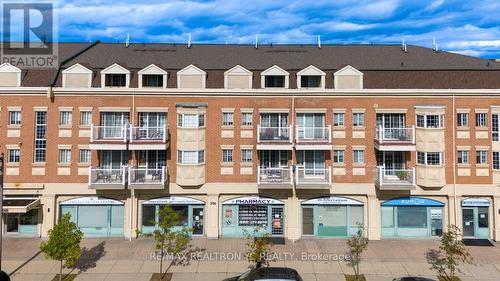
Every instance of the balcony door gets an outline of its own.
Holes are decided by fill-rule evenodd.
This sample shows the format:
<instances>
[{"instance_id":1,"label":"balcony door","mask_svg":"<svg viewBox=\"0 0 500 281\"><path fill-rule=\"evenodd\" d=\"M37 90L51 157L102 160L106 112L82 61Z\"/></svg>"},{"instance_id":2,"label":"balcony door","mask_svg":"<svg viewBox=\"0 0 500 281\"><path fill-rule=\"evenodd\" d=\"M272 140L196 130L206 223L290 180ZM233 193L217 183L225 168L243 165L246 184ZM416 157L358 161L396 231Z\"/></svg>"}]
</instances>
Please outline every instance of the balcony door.
<instances>
[{"instance_id":1,"label":"balcony door","mask_svg":"<svg viewBox=\"0 0 500 281\"><path fill-rule=\"evenodd\" d=\"M377 126L382 126L385 128L403 128L406 126L405 123L405 114L399 113L378 113L376 116L376 122Z\"/></svg>"},{"instance_id":2,"label":"balcony door","mask_svg":"<svg viewBox=\"0 0 500 281\"><path fill-rule=\"evenodd\" d=\"M100 167L100 168L105 169L119 169L123 166L127 165L128 163L127 151L111 150L101 150L103 151L99 151Z\"/></svg>"},{"instance_id":3,"label":"balcony door","mask_svg":"<svg viewBox=\"0 0 500 281\"><path fill-rule=\"evenodd\" d=\"M325 129L324 131L325 123L325 114L321 113L297 113L297 120L298 132L299 138L306 139L325 139Z\"/></svg>"},{"instance_id":4,"label":"balcony door","mask_svg":"<svg viewBox=\"0 0 500 281\"><path fill-rule=\"evenodd\" d=\"M396 170L404 170L405 168L405 156L404 152L398 151L377 151L377 166L381 166L385 167L385 175L396 175Z\"/></svg>"},{"instance_id":5,"label":"balcony door","mask_svg":"<svg viewBox=\"0 0 500 281\"><path fill-rule=\"evenodd\" d=\"M129 112L101 112L101 126L104 126L103 130L104 138L116 138L120 139L124 137L123 134L124 132L122 126L129 124Z\"/></svg>"},{"instance_id":6,"label":"balcony door","mask_svg":"<svg viewBox=\"0 0 500 281\"><path fill-rule=\"evenodd\" d=\"M286 113L262 113L260 116L261 119L260 122L261 127L265 127L278 128L287 127L288 125L288 114Z\"/></svg>"},{"instance_id":7,"label":"balcony door","mask_svg":"<svg viewBox=\"0 0 500 281\"><path fill-rule=\"evenodd\" d=\"M148 175L157 174L155 173L161 172L162 167L166 166L165 151L163 150L141 150L137 152L137 160L138 168L146 169Z\"/></svg>"},{"instance_id":8,"label":"balcony door","mask_svg":"<svg viewBox=\"0 0 500 281\"><path fill-rule=\"evenodd\" d=\"M165 126L166 122L166 113L162 112L139 112L139 131L140 129L139 135L140 137L155 138L162 138L163 136Z\"/></svg>"},{"instance_id":9,"label":"balcony door","mask_svg":"<svg viewBox=\"0 0 500 281\"><path fill-rule=\"evenodd\" d=\"M280 150L260 150L259 153L260 164L259 164L261 168L277 168L288 167L288 151Z\"/></svg>"},{"instance_id":10,"label":"balcony door","mask_svg":"<svg viewBox=\"0 0 500 281\"><path fill-rule=\"evenodd\" d=\"M297 166L303 168L304 168L304 175L312 177L317 176L324 176L325 172L325 151L312 151L297 151Z\"/></svg>"}]
</instances>

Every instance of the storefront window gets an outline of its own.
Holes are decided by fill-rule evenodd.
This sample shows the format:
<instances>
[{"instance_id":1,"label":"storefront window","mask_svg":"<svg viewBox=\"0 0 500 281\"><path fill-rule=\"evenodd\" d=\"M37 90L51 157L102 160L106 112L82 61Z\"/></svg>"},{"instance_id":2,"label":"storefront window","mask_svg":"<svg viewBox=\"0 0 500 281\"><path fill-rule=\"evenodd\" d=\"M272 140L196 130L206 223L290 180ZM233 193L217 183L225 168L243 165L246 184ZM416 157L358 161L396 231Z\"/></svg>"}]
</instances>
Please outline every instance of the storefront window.
<instances>
[{"instance_id":1,"label":"storefront window","mask_svg":"<svg viewBox=\"0 0 500 281\"><path fill-rule=\"evenodd\" d=\"M486 207L479 207L478 210L478 226L481 228L488 228L488 208Z\"/></svg>"},{"instance_id":2,"label":"storefront window","mask_svg":"<svg viewBox=\"0 0 500 281\"><path fill-rule=\"evenodd\" d=\"M143 207L142 222L143 226L155 226L156 222L155 220L156 218L156 206L152 205L144 205Z\"/></svg>"},{"instance_id":3,"label":"storefront window","mask_svg":"<svg viewBox=\"0 0 500 281\"><path fill-rule=\"evenodd\" d=\"M108 210L108 206L79 206L78 211L78 226L81 228L108 228L108 218L107 214Z\"/></svg>"},{"instance_id":4,"label":"storefront window","mask_svg":"<svg viewBox=\"0 0 500 281\"><path fill-rule=\"evenodd\" d=\"M427 227L427 209L420 207L408 207L398 207L398 227L405 228L423 228Z\"/></svg>"},{"instance_id":5,"label":"storefront window","mask_svg":"<svg viewBox=\"0 0 500 281\"><path fill-rule=\"evenodd\" d=\"M173 205L172 207L171 205L172 210L178 214L178 220L179 220L178 224L175 225L177 226L188 226L189 217L188 215L189 211L188 210L188 206L184 205L176 205L178 206ZM160 216L159 220L163 219ZM158 206L161 208L164 206Z\"/></svg>"},{"instance_id":6,"label":"storefront window","mask_svg":"<svg viewBox=\"0 0 500 281\"><path fill-rule=\"evenodd\" d=\"M358 228L358 224L362 224L363 222L363 207L361 206L351 206L350 209L350 226L356 228Z\"/></svg>"},{"instance_id":7,"label":"storefront window","mask_svg":"<svg viewBox=\"0 0 500 281\"><path fill-rule=\"evenodd\" d=\"M31 210L25 214L22 214L20 217L20 225L37 225L38 219L38 212L35 208L34 210Z\"/></svg>"},{"instance_id":8,"label":"storefront window","mask_svg":"<svg viewBox=\"0 0 500 281\"><path fill-rule=\"evenodd\" d=\"M383 206L381 210L382 216L382 227L385 228L393 228L394 226L394 207L390 206L391 207L387 207Z\"/></svg>"},{"instance_id":9,"label":"storefront window","mask_svg":"<svg viewBox=\"0 0 500 281\"><path fill-rule=\"evenodd\" d=\"M239 219L238 226L251 226L253 227L258 226L266 226L268 221L267 206L255 205L240 205L238 215L239 215Z\"/></svg>"}]
</instances>

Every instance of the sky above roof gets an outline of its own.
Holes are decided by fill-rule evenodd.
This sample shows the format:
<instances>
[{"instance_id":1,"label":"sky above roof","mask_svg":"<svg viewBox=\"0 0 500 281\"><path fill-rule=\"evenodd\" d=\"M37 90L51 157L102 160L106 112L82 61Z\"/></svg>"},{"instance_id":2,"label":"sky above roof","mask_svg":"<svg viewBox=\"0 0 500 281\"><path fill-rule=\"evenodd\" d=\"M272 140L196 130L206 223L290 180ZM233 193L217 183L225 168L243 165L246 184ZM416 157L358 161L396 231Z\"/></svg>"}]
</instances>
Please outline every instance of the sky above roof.
<instances>
[{"instance_id":1,"label":"sky above roof","mask_svg":"<svg viewBox=\"0 0 500 281\"><path fill-rule=\"evenodd\" d=\"M496 0L468 1L464 0L386 0L378 1L356 0L315 0L311 1L299 0L252 0L182 1L150 0L146 1L106 0L59 0L59 41L85 41L124 42L128 32L131 42L187 42L188 34L192 34L192 43L253 44L257 35L259 43L293 43L316 44L320 35L322 44L333 43L339 44L356 43L368 44L393 43L401 43L404 36L407 43L431 48L435 36L439 49L467 55L489 58L500 58L500 1Z\"/></svg>"}]
</instances>

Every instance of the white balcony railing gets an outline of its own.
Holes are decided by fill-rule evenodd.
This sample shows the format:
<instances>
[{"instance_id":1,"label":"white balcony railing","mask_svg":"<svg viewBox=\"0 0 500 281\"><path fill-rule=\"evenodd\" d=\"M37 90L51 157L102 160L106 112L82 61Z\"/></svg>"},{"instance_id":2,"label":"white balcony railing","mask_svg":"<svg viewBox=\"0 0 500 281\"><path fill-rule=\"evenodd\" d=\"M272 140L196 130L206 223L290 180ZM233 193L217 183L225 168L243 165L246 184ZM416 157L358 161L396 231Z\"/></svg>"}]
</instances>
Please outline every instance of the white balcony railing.
<instances>
[{"instance_id":1,"label":"white balcony railing","mask_svg":"<svg viewBox=\"0 0 500 281\"><path fill-rule=\"evenodd\" d=\"M168 137L167 130L167 126L165 125L166 126L156 127L133 127L131 126L129 131L130 135L130 138L129 136L131 142L150 141L157 141L166 142Z\"/></svg>"},{"instance_id":2,"label":"white balcony railing","mask_svg":"<svg viewBox=\"0 0 500 281\"><path fill-rule=\"evenodd\" d=\"M331 127L330 125L325 127L318 127L298 126L297 124L295 134L297 143L304 142L320 142L331 143Z\"/></svg>"},{"instance_id":3,"label":"white balcony railing","mask_svg":"<svg viewBox=\"0 0 500 281\"><path fill-rule=\"evenodd\" d=\"M315 184L322 185L331 185L331 168L329 167L322 169L309 169L302 167L297 167L296 176L296 185L306 184L315 185Z\"/></svg>"},{"instance_id":4,"label":"white balcony railing","mask_svg":"<svg viewBox=\"0 0 500 281\"><path fill-rule=\"evenodd\" d=\"M387 169L384 167L377 167L376 179L376 183L377 183L379 187L402 186L415 186L416 182L415 175L415 168L407 169Z\"/></svg>"},{"instance_id":5,"label":"white balcony railing","mask_svg":"<svg viewBox=\"0 0 500 281\"><path fill-rule=\"evenodd\" d=\"M258 167L258 184L273 184L282 185L284 184L289 185L293 185L293 174L292 167L286 167L268 168Z\"/></svg>"},{"instance_id":6,"label":"white balcony railing","mask_svg":"<svg viewBox=\"0 0 500 281\"><path fill-rule=\"evenodd\" d=\"M168 168L164 167L158 169L140 168L133 167L129 167L128 178L128 183L131 185L152 184L164 185L166 181L167 169Z\"/></svg>"},{"instance_id":7,"label":"white balcony railing","mask_svg":"<svg viewBox=\"0 0 500 281\"><path fill-rule=\"evenodd\" d=\"M125 186L125 182L126 176L125 177L127 167L117 168L103 168L89 167L89 173L88 184L91 185L99 184L100 185L121 185Z\"/></svg>"},{"instance_id":8,"label":"white balcony railing","mask_svg":"<svg viewBox=\"0 0 500 281\"><path fill-rule=\"evenodd\" d=\"M410 127L392 128L386 128L382 126L378 126L376 129L376 133L375 135L376 141L380 144L402 143L411 144L415 144L415 126Z\"/></svg>"},{"instance_id":9,"label":"white balcony railing","mask_svg":"<svg viewBox=\"0 0 500 281\"><path fill-rule=\"evenodd\" d=\"M292 131L292 126L280 127L264 127L260 125L258 125L258 131L257 140L259 143L262 142L273 142L277 141L290 142L290 144L293 140Z\"/></svg>"},{"instance_id":10,"label":"white balcony railing","mask_svg":"<svg viewBox=\"0 0 500 281\"><path fill-rule=\"evenodd\" d=\"M91 129L91 134L90 138L91 142L96 141L121 141L126 142L127 140L127 125L113 126L97 126L92 124Z\"/></svg>"}]
</instances>

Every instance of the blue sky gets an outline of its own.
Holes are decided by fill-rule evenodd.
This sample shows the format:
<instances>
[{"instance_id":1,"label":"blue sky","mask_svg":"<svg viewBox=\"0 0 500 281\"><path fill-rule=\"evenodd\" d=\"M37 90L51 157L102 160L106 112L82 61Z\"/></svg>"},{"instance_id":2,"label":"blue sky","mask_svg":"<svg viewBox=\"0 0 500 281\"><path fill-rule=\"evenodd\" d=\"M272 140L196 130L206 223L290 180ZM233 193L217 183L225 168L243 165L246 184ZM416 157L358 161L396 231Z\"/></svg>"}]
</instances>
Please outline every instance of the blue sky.
<instances>
[{"instance_id":1,"label":"blue sky","mask_svg":"<svg viewBox=\"0 0 500 281\"><path fill-rule=\"evenodd\" d=\"M260 43L316 43L319 34L323 43L401 43L404 35L408 44L432 47L432 37L436 37L440 49L485 58L500 58L500 0L419 0L385 0L379 1L357 0L315 0L311 1L279 0L260 0L174 1L156 0L142 1L110 0L60 0L59 17L60 28L59 37L60 41L90 41L123 42L128 32L132 42L186 42L190 32L194 43L236 43L253 44L256 34Z\"/></svg>"}]
</instances>

